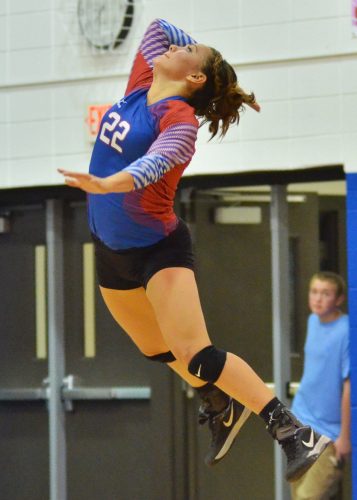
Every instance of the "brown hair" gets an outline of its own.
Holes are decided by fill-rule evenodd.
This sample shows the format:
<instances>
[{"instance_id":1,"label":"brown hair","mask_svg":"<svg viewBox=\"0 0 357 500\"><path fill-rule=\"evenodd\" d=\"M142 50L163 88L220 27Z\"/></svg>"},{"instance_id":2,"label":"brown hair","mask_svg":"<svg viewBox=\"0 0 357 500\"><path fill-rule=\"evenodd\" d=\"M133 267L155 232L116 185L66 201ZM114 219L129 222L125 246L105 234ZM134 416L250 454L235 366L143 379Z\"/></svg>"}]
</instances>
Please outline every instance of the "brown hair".
<instances>
[{"instance_id":1,"label":"brown hair","mask_svg":"<svg viewBox=\"0 0 357 500\"><path fill-rule=\"evenodd\" d=\"M215 136L220 128L220 138L225 135L230 125L235 123L239 124L240 113L244 108L243 104L246 103L250 105L255 103L255 97L253 93L249 94L245 93L238 84L236 73L230 64L224 60L221 54L216 50L211 48L212 54L207 60L201 71L207 76L207 80L204 86L193 94L188 102L194 107L196 116L204 118L201 124L209 123L209 130L211 133L211 139Z\"/></svg>"},{"instance_id":2,"label":"brown hair","mask_svg":"<svg viewBox=\"0 0 357 500\"><path fill-rule=\"evenodd\" d=\"M310 287L313 281L313 280L317 279L321 281L327 281L335 285L336 287L336 296L339 297L343 295L346 295L346 284L344 280L341 276L336 273L329 271L321 271L316 273L311 277L310 282Z\"/></svg>"}]
</instances>

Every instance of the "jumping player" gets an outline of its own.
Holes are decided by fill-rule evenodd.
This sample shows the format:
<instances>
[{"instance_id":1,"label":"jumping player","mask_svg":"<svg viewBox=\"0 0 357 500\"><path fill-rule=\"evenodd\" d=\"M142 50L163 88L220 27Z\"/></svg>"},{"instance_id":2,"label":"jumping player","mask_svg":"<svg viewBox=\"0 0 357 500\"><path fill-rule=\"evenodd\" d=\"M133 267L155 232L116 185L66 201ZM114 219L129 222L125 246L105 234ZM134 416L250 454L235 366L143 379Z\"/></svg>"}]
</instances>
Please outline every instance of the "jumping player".
<instances>
[{"instance_id":1,"label":"jumping player","mask_svg":"<svg viewBox=\"0 0 357 500\"><path fill-rule=\"evenodd\" d=\"M132 68L124 98L115 104L104 116L94 148L88 174L61 170L68 185L88 192L89 225L95 243L96 265L101 294L112 315L148 359L165 363L198 391L203 403L200 410L200 423L208 421L212 432L212 443L205 462L215 464L226 454L239 430L252 411L262 417L270 434L279 442L287 456L287 480L292 481L303 475L327 446L329 439L314 432L310 427L302 425L274 395L252 369L239 357L215 347L210 340L201 307L194 272L194 260L189 232L184 222L174 214L173 205L177 184L194 153L199 119L208 124L212 137L219 133L224 136L230 125L238 122L244 103L259 112L254 95L245 93L238 84L234 70L215 49L197 43L184 32L159 18L151 23L141 43Z\"/></svg>"}]
</instances>

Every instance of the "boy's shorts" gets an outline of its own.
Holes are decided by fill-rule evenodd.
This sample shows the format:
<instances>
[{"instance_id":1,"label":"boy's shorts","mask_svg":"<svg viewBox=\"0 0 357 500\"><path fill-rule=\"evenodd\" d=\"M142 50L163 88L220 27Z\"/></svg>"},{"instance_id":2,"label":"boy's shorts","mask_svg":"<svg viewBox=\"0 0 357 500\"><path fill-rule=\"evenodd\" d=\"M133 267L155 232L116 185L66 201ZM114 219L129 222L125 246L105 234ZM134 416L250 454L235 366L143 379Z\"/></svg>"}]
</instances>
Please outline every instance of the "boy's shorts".
<instances>
[{"instance_id":1,"label":"boy's shorts","mask_svg":"<svg viewBox=\"0 0 357 500\"><path fill-rule=\"evenodd\" d=\"M190 233L185 223L180 218L176 229L166 237L155 244L147 247L130 249L115 251L109 248L94 235L92 235L95 247L95 252L96 268L99 285L105 288L121 290L127 290L142 287L146 287L149 280L154 274L163 269L173 267L182 267L194 270L194 258Z\"/></svg>"},{"instance_id":2,"label":"boy's shorts","mask_svg":"<svg viewBox=\"0 0 357 500\"><path fill-rule=\"evenodd\" d=\"M307 472L299 479L291 484L291 496L292 500L319 499L333 499L337 498L338 493L343 474L343 463L339 463L336 459L336 451L332 442Z\"/></svg>"}]
</instances>

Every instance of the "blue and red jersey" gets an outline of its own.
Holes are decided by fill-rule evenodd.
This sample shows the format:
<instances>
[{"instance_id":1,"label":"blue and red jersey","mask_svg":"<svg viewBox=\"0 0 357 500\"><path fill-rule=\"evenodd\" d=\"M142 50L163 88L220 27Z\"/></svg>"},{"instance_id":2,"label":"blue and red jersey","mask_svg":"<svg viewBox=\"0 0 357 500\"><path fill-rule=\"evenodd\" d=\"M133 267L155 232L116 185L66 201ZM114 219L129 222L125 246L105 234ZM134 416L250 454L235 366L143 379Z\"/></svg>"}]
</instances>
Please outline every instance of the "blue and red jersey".
<instances>
[{"instance_id":1,"label":"blue and red jersey","mask_svg":"<svg viewBox=\"0 0 357 500\"><path fill-rule=\"evenodd\" d=\"M116 250L149 246L161 240L177 227L177 218L173 210L174 198L179 180L194 154L198 125L193 108L180 96L173 96L159 101L151 105L147 105L147 94L152 82L153 59L167 51L171 44L182 46L195 43L187 34L163 20L154 20L147 30L141 43L132 68L124 98L112 106L104 115L92 154L89 172L99 177L106 177L121 171L129 172L134 178L134 190L128 193L112 193L104 195L88 195L88 205L89 223L91 231L110 248Z\"/></svg>"}]
</instances>

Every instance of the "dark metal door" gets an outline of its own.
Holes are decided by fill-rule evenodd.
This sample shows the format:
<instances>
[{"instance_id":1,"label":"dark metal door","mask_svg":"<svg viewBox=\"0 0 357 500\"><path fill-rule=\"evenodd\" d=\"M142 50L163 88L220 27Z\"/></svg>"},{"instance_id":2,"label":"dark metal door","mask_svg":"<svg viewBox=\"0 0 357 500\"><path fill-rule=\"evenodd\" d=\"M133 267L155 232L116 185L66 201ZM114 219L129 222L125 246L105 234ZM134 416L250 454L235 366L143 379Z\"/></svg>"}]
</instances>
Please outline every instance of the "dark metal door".
<instances>
[{"instance_id":1,"label":"dark metal door","mask_svg":"<svg viewBox=\"0 0 357 500\"><path fill-rule=\"evenodd\" d=\"M85 205L66 205L64 214L65 264L65 276L66 290L65 301L66 319L65 323L66 339L66 371L80 380L76 382L78 389L119 387L128 391L128 396L117 400L103 399L73 400L73 411L68 411L66 421L68 469L68 500L98 500L98 498L118 500L130 498L140 500L177 499L175 491L176 475L173 459L174 436L173 432L175 417L173 409L175 402L175 387L173 377L165 366L156 366L141 356L128 337L114 321L104 305L95 279L93 320L95 328L91 339L86 339L84 320L88 307L83 299L85 282L88 291L91 285L85 276L91 263L91 258L87 264L83 245L91 242L86 223Z\"/></svg>"},{"instance_id":2,"label":"dark metal door","mask_svg":"<svg viewBox=\"0 0 357 500\"><path fill-rule=\"evenodd\" d=\"M204 193L197 197L195 204L195 220L194 229L198 267L198 278L200 293L211 337L217 346L236 353L249 363L266 382L271 382L273 378L272 353L271 247L269 195L266 202L252 204L261 207L261 224L213 224L215 207L223 205L222 199ZM245 425L232 449L222 462L211 468L204 466L203 461L209 437L206 429L198 429L193 410L191 421L192 431L190 445L194 454L190 482L190 500L274 500L274 462L273 443L260 418L252 415ZM304 274L310 276L318 267L318 206L315 195L305 199L304 203L289 204L290 234L296 238L299 252L291 256L304 266ZM298 294L302 284L300 279L295 284ZM302 304L299 300L297 315L301 315ZM301 273L300 267L296 272Z\"/></svg>"},{"instance_id":3,"label":"dark metal door","mask_svg":"<svg viewBox=\"0 0 357 500\"><path fill-rule=\"evenodd\" d=\"M47 375L47 362L36 345L36 331L39 320L36 316L36 267L41 265L36 260L36 249L42 249L45 242L45 219L43 206L22 209L18 207L11 215L9 232L0 234L0 322L1 326L0 347L0 461L0 496L2 500L35 500L48 498L49 483L48 448L48 417L41 387ZM37 392L31 388L39 388Z\"/></svg>"},{"instance_id":4,"label":"dark metal door","mask_svg":"<svg viewBox=\"0 0 357 500\"><path fill-rule=\"evenodd\" d=\"M165 367L150 363L139 354L121 329L115 324L100 298L92 266L90 236L87 229L85 204L56 202L11 210L11 232L0 235L0 262L1 290L0 315L2 328L0 358L0 423L1 457L0 496L2 500L66 500L131 499L146 500L187 498L184 457L185 431L183 386ZM47 304L44 298L50 292L46 288L46 240L63 241L64 344L58 352L64 358L65 376L61 382L59 407L56 424L63 427L66 442L62 449L54 451L48 436L57 441L49 427L48 407L54 396L48 385ZM45 212L49 209L62 224L48 228L49 220ZM51 231L62 225L63 229L53 240Z\"/></svg>"}]
</instances>

